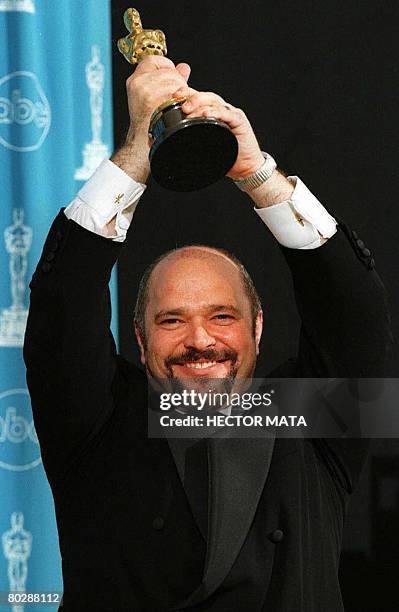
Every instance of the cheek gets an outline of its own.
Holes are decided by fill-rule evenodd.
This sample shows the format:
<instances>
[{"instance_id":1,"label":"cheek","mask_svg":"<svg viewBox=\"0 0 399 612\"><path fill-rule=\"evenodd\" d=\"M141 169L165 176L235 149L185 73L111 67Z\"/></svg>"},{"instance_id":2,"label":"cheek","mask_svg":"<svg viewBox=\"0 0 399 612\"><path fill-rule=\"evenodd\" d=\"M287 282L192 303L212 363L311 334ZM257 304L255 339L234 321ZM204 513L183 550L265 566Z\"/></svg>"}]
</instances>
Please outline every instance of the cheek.
<instances>
[{"instance_id":1,"label":"cheek","mask_svg":"<svg viewBox=\"0 0 399 612\"><path fill-rule=\"evenodd\" d=\"M245 356L246 353L254 348L254 341L253 334L246 327L244 328L236 327L238 328L228 328L226 327L224 331L218 335L219 340L224 344L228 346L238 352L241 357Z\"/></svg>"},{"instance_id":2,"label":"cheek","mask_svg":"<svg viewBox=\"0 0 399 612\"><path fill-rule=\"evenodd\" d=\"M162 359L172 354L181 341L180 337L181 334L172 333L164 330L158 330L150 335L148 339L147 350L149 354L150 358Z\"/></svg>"}]
</instances>

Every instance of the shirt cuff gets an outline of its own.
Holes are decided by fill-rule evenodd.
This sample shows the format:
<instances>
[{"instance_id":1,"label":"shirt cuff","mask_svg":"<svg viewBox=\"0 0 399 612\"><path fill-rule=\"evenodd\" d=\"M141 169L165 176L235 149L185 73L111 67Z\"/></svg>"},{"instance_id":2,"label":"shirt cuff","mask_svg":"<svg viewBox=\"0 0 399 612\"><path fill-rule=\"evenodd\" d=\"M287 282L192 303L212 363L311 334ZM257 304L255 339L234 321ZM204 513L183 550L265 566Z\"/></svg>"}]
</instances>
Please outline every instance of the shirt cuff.
<instances>
[{"instance_id":1,"label":"shirt cuff","mask_svg":"<svg viewBox=\"0 0 399 612\"><path fill-rule=\"evenodd\" d=\"M276 238L283 246L294 249L313 249L322 245L325 241L336 233L337 222L327 211L319 201L298 177L293 176L287 178L295 187L290 199L275 205L259 209L255 208L256 212Z\"/></svg>"},{"instance_id":2,"label":"shirt cuff","mask_svg":"<svg viewBox=\"0 0 399 612\"><path fill-rule=\"evenodd\" d=\"M146 187L144 184L135 181L110 160L104 160L78 193L75 199L66 208L63 214L88 230L118 242L124 241L138 202ZM106 225L116 215L114 235L108 235L106 231Z\"/></svg>"}]
</instances>

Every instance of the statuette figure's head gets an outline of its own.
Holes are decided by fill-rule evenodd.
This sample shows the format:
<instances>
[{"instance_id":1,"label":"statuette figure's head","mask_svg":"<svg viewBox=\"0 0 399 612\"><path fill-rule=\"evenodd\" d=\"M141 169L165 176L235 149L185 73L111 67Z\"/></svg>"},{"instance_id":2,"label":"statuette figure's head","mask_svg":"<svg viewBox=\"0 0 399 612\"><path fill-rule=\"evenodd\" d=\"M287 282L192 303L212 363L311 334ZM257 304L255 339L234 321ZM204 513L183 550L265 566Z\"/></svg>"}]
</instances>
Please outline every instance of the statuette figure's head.
<instances>
[{"instance_id":1,"label":"statuette figure's head","mask_svg":"<svg viewBox=\"0 0 399 612\"><path fill-rule=\"evenodd\" d=\"M127 36L118 41L118 49L131 64L135 64L148 55L159 55L164 56L167 52L166 41L164 33L160 30L143 29L140 16L137 10L133 8L128 8L124 15L124 23L129 32Z\"/></svg>"}]
</instances>

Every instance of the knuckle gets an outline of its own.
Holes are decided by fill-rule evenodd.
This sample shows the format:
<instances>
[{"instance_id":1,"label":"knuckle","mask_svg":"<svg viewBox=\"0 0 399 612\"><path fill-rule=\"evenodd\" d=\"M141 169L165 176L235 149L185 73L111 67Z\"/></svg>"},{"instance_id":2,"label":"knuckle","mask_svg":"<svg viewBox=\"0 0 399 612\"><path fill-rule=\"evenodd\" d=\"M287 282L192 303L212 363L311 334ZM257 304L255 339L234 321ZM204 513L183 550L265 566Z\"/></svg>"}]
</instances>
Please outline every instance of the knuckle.
<instances>
[{"instance_id":1,"label":"knuckle","mask_svg":"<svg viewBox=\"0 0 399 612\"><path fill-rule=\"evenodd\" d=\"M223 98L219 95L214 92L205 92L205 94L207 97L207 98L212 100L213 101L223 102Z\"/></svg>"},{"instance_id":2,"label":"knuckle","mask_svg":"<svg viewBox=\"0 0 399 612\"><path fill-rule=\"evenodd\" d=\"M158 58L158 59L159 64L167 68L175 69L175 65L173 61L170 59L166 57L162 56L152 56Z\"/></svg>"},{"instance_id":3,"label":"knuckle","mask_svg":"<svg viewBox=\"0 0 399 612\"><path fill-rule=\"evenodd\" d=\"M171 78L167 83L170 88L174 88L174 89L178 87L181 88L185 86L187 86L185 81L183 80L185 79L177 78Z\"/></svg>"},{"instance_id":4,"label":"knuckle","mask_svg":"<svg viewBox=\"0 0 399 612\"><path fill-rule=\"evenodd\" d=\"M174 64L173 61L166 57L158 55L148 55L150 56L147 56L142 60L141 65L143 65L145 61L147 66L152 66L162 68L174 68Z\"/></svg>"},{"instance_id":5,"label":"knuckle","mask_svg":"<svg viewBox=\"0 0 399 612\"><path fill-rule=\"evenodd\" d=\"M162 73L159 73L159 77L157 74L157 79L161 83L165 85L175 84L177 83L179 84L184 83L184 79L180 78L178 74L176 74L172 71L169 71L169 70Z\"/></svg>"}]
</instances>

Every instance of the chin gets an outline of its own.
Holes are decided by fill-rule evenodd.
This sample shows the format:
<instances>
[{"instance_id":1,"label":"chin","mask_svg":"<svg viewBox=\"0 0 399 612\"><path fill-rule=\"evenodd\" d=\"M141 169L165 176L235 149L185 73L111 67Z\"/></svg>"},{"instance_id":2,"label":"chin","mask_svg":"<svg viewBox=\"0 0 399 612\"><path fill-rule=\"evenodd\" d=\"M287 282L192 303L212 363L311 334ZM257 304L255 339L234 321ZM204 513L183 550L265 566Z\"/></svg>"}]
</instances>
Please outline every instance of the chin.
<instances>
[{"instance_id":1,"label":"chin","mask_svg":"<svg viewBox=\"0 0 399 612\"><path fill-rule=\"evenodd\" d=\"M197 376L179 377L173 376L171 380L173 386L176 391L180 391L185 390L190 391L194 391L198 393L206 393L210 392L215 393L231 393L235 380L235 372L222 377L217 378L205 375L201 376Z\"/></svg>"}]
</instances>

